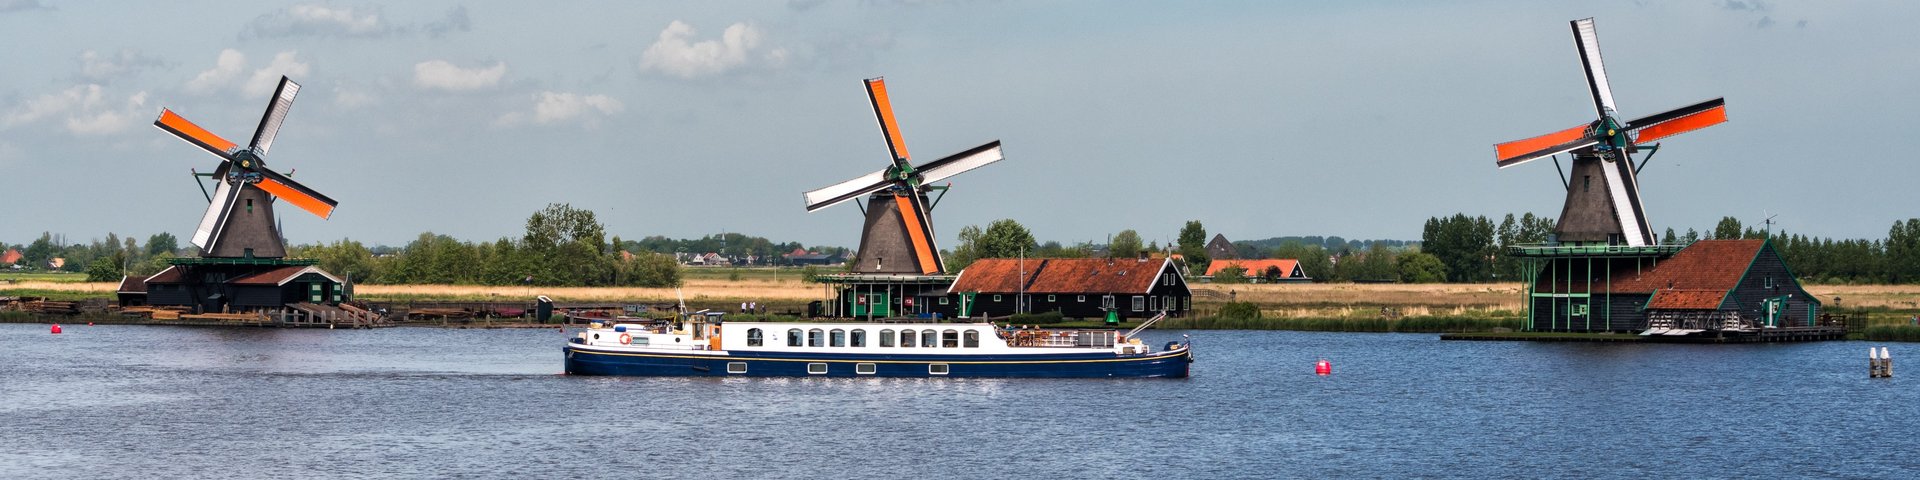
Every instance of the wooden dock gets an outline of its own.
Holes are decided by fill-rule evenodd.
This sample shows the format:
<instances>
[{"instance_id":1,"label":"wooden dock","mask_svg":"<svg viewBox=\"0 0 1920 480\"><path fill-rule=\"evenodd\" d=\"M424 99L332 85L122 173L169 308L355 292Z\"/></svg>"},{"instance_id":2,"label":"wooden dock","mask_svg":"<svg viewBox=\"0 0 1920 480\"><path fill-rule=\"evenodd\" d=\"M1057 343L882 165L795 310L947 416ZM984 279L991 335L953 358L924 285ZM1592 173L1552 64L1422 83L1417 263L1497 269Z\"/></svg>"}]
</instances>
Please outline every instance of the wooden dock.
<instances>
[{"instance_id":1,"label":"wooden dock","mask_svg":"<svg viewBox=\"0 0 1920 480\"><path fill-rule=\"evenodd\" d=\"M1620 343L1677 343L1698 344L1799 342L1845 340L1848 331L1843 327L1819 326L1763 329L1755 332L1727 332L1716 334L1712 332L1681 336L1659 335L1641 335L1617 333L1529 332L1486 332L1441 334L1441 340L1483 341L1581 342Z\"/></svg>"}]
</instances>

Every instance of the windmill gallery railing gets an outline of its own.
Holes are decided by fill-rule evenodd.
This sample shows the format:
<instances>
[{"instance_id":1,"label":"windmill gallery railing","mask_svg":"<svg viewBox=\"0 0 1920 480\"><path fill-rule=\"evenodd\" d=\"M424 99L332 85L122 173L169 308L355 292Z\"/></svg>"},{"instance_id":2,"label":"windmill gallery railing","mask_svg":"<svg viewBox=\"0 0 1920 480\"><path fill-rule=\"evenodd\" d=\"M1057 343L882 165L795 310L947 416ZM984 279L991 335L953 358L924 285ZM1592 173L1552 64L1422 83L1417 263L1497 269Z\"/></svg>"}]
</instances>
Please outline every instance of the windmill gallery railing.
<instances>
[{"instance_id":1,"label":"windmill gallery railing","mask_svg":"<svg viewBox=\"0 0 1920 480\"><path fill-rule=\"evenodd\" d=\"M1636 246L1616 245L1519 245L1506 247L1506 251L1509 256L1522 257L1604 256L1631 257L1658 256L1670 256L1687 247L1690 244L1663 244L1659 245Z\"/></svg>"}]
</instances>

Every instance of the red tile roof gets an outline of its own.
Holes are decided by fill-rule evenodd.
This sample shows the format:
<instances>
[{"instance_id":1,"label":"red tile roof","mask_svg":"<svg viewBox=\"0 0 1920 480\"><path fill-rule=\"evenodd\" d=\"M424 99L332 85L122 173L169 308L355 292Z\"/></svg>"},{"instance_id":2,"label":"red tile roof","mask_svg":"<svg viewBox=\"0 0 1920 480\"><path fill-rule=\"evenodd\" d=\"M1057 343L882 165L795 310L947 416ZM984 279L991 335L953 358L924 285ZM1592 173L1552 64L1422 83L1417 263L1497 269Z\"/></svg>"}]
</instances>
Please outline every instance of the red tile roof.
<instances>
[{"instance_id":1,"label":"red tile roof","mask_svg":"<svg viewBox=\"0 0 1920 480\"><path fill-rule=\"evenodd\" d=\"M1637 273L1615 274L1612 283L1614 292L1638 293L1669 289L1696 290L1717 290L1723 293L1735 287L1755 260L1765 241L1757 240L1705 240L1696 242L1653 267Z\"/></svg>"},{"instance_id":2,"label":"red tile roof","mask_svg":"<svg viewBox=\"0 0 1920 480\"><path fill-rule=\"evenodd\" d=\"M1223 269L1237 265L1245 270L1243 276L1252 277L1262 276L1269 267L1277 267L1283 276L1292 276L1299 263L1298 259L1222 259L1212 261L1209 266L1206 275L1212 276L1217 274Z\"/></svg>"},{"instance_id":3,"label":"red tile roof","mask_svg":"<svg viewBox=\"0 0 1920 480\"><path fill-rule=\"evenodd\" d=\"M4 253L0 253L0 264L10 265L18 262L23 258L23 254L18 249L7 249Z\"/></svg>"},{"instance_id":4,"label":"red tile roof","mask_svg":"<svg viewBox=\"0 0 1920 480\"><path fill-rule=\"evenodd\" d=\"M1645 307L1649 309L1674 309L1713 310L1718 309L1728 292L1727 290L1700 289L1664 289L1657 292Z\"/></svg>"},{"instance_id":5,"label":"red tile roof","mask_svg":"<svg viewBox=\"0 0 1920 480\"><path fill-rule=\"evenodd\" d=\"M1065 258L1025 259L1023 275L1020 259L996 258L977 260L962 271L949 292L1015 292L1024 291L1030 293L1135 292L1144 293L1150 291L1162 272L1171 268L1170 259L1141 260L1137 259ZM1023 279L1029 282L1023 289L1020 284Z\"/></svg>"}]
</instances>

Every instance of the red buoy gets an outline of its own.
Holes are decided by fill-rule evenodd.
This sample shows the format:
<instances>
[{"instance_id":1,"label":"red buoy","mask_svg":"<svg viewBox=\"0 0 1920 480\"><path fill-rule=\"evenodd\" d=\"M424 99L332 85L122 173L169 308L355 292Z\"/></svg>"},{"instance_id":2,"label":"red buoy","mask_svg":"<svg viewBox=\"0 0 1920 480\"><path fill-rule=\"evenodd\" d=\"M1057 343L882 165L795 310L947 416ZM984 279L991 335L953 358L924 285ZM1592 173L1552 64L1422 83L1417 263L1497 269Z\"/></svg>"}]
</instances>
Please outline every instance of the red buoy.
<instances>
[{"instance_id":1,"label":"red buoy","mask_svg":"<svg viewBox=\"0 0 1920 480\"><path fill-rule=\"evenodd\" d=\"M55 323L57 324L52 324L51 329L51 334L58 334L62 333L62 329L59 324Z\"/></svg>"},{"instance_id":2,"label":"red buoy","mask_svg":"<svg viewBox=\"0 0 1920 480\"><path fill-rule=\"evenodd\" d=\"M1331 365L1329 361L1324 359L1319 359L1315 365L1315 374L1322 376L1326 376L1331 374Z\"/></svg>"}]
</instances>

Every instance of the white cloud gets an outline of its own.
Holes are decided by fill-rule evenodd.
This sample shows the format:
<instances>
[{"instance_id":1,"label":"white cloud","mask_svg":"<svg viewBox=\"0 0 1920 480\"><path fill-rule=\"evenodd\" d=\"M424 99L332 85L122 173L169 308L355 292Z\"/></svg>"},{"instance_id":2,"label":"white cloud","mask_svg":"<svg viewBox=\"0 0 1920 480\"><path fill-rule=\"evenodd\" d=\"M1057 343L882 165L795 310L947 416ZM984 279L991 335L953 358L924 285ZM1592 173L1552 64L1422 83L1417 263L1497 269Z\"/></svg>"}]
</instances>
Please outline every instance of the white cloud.
<instances>
[{"instance_id":1,"label":"white cloud","mask_svg":"<svg viewBox=\"0 0 1920 480\"><path fill-rule=\"evenodd\" d=\"M472 68L463 68L443 60L434 60L416 64L414 68L414 83L417 87L453 91L471 91L497 86L506 72L506 62L499 62L490 67Z\"/></svg>"},{"instance_id":2,"label":"white cloud","mask_svg":"<svg viewBox=\"0 0 1920 480\"><path fill-rule=\"evenodd\" d=\"M200 73L186 84L187 91L200 94L214 93L239 83L243 94L252 97L259 97L271 94L282 75L298 78L311 73L311 65L297 59L297 52L287 51L276 54L269 64L248 74L249 64L244 54L234 49L225 49L218 56L215 67ZM241 80L243 73L247 78Z\"/></svg>"},{"instance_id":3,"label":"white cloud","mask_svg":"<svg viewBox=\"0 0 1920 480\"><path fill-rule=\"evenodd\" d=\"M310 65L296 59L296 52L289 51L276 54L271 63L265 67L255 71L244 86L244 94L253 97L260 97L270 95L277 86L281 76L285 76L297 78L307 76L311 71Z\"/></svg>"},{"instance_id":4,"label":"white cloud","mask_svg":"<svg viewBox=\"0 0 1920 480\"><path fill-rule=\"evenodd\" d=\"M114 102L100 84L75 85L62 91L41 95L0 116L0 129L10 129L22 126L59 124L67 132L77 135L103 135L125 131L139 123L138 119L149 112L145 108L148 93L143 91L128 96L124 101Z\"/></svg>"},{"instance_id":5,"label":"white cloud","mask_svg":"<svg viewBox=\"0 0 1920 480\"><path fill-rule=\"evenodd\" d=\"M246 65L245 55L235 49L224 49L219 53L214 67L200 73L186 84L188 90L197 93L208 93L220 88L231 84L242 72Z\"/></svg>"},{"instance_id":6,"label":"white cloud","mask_svg":"<svg viewBox=\"0 0 1920 480\"><path fill-rule=\"evenodd\" d=\"M660 33L657 40L642 53L640 69L689 79L721 74L753 66L776 67L785 63L788 53L786 48L762 48L762 32L754 25L747 23L735 23L724 30L720 38L693 42L697 32L690 24L675 20Z\"/></svg>"},{"instance_id":7,"label":"white cloud","mask_svg":"<svg viewBox=\"0 0 1920 480\"><path fill-rule=\"evenodd\" d=\"M543 125L574 121L579 121L590 126L596 125L599 118L614 115L624 110L624 103L605 95L585 95L573 93L545 91L534 95L535 104L532 112L515 112L504 115L497 120L497 125L510 126L524 124L530 122Z\"/></svg>"},{"instance_id":8,"label":"white cloud","mask_svg":"<svg viewBox=\"0 0 1920 480\"><path fill-rule=\"evenodd\" d=\"M166 66L165 62L157 58L147 55L136 49L128 48L112 53L100 53L93 50L85 50L80 57L80 76L84 79L92 81L105 81L110 79L134 75L145 69Z\"/></svg>"},{"instance_id":9,"label":"white cloud","mask_svg":"<svg viewBox=\"0 0 1920 480\"><path fill-rule=\"evenodd\" d=\"M333 99L335 106L345 109L355 109L376 103L379 100L375 96L362 90L352 90L340 85L336 85L333 89Z\"/></svg>"},{"instance_id":10,"label":"white cloud","mask_svg":"<svg viewBox=\"0 0 1920 480\"><path fill-rule=\"evenodd\" d=\"M242 30L241 38L271 38L308 36L331 37L380 37L399 31L383 21L378 10L308 4L301 4L259 16Z\"/></svg>"}]
</instances>

